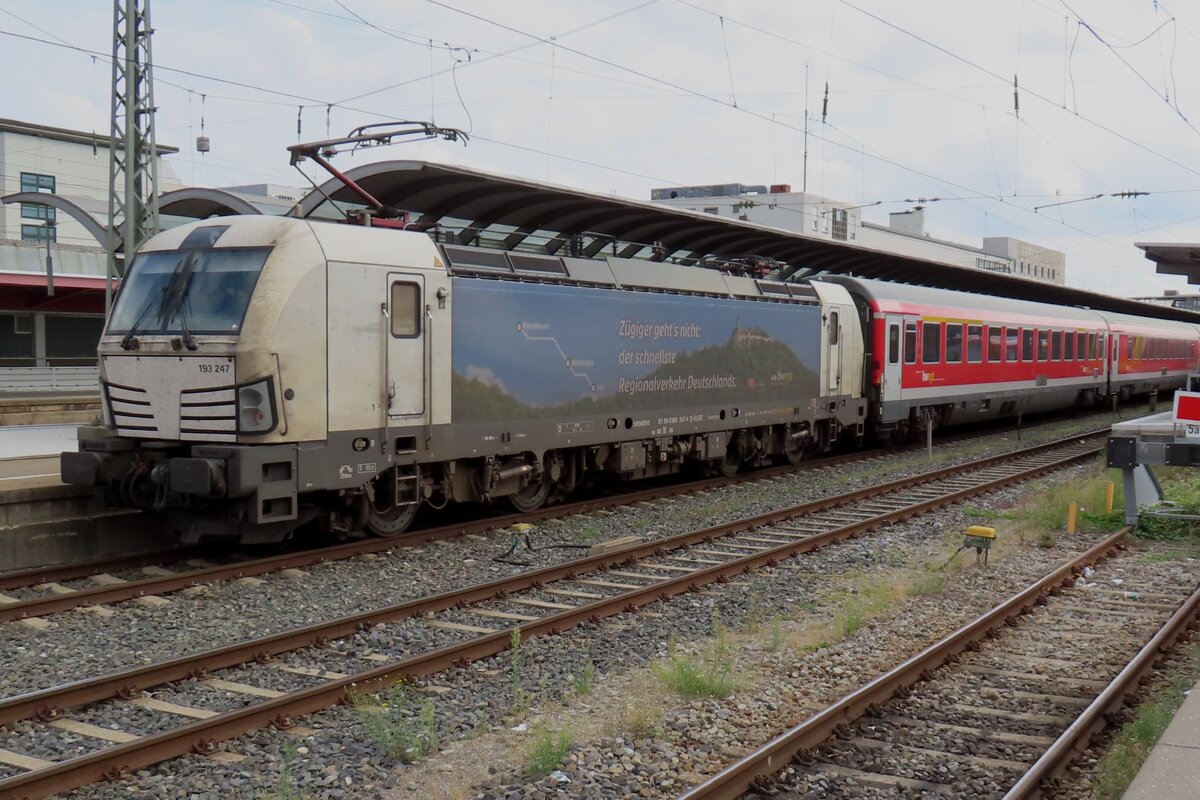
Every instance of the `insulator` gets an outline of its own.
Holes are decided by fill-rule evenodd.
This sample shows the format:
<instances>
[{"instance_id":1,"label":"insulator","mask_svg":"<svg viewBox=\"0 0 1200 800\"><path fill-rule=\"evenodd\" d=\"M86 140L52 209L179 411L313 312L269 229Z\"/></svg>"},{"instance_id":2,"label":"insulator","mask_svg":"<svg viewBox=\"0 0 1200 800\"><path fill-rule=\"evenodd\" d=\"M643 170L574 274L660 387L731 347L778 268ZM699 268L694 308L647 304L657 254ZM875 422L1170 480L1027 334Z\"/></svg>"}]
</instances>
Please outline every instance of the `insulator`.
<instances>
[{"instance_id":1,"label":"insulator","mask_svg":"<svg viewBox=\"0 0 1200 800\"><path fill-rule=\"evenodd\" d=\"M198 152L205 153L209 152L211 148L209 137L202 135L197 137L196 142L196 149Z\"/></svg>"}]
</instances>

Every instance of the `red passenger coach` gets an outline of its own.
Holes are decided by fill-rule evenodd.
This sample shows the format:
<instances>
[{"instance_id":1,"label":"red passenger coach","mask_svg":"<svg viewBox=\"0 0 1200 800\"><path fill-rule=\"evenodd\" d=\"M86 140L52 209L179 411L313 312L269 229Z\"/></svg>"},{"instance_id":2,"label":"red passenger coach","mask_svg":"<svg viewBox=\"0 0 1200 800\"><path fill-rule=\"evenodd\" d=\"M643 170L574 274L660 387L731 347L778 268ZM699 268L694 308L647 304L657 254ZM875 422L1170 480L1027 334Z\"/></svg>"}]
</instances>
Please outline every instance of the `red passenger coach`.
<instances>
[{"instance_id":1,"label":"red passenger coach","mask_svg":"<svg viewBox=\"0 0 1200 800\"><path fill-rule=\"evenodd\" d=\"M1182 386L1200 351L1200 336L1194 325L1005 298L863 279L838 276L822 278L846 287L855 300L868 335L864 384L870 388L873 420L878 433L903 439L916 432L928 417L934 426L1091 404L1115 390L1126 395ZM1121 358L1112 363L1113 343L1120 348ZM1125 357L1125 352L1140 354L1140 358ZM1118 381L1110 387L1110 371Z\"/></svg>"},{"instance_id":2,"label":"red passenger coach","mask_svg":"<svg viewBox=\"0 0 1200 800\"><path fill-rule=\"evenodd\" d=\"M1124 399L1133 395L1160 389L1185 386L1187 373L1195 370L1200 363L1200 338L1196 327L1188 324L1155 319L1147 319L1103 312L1112 333L1112 347L1110 371L1110 388Z\"/></svg>"}]
</instances>

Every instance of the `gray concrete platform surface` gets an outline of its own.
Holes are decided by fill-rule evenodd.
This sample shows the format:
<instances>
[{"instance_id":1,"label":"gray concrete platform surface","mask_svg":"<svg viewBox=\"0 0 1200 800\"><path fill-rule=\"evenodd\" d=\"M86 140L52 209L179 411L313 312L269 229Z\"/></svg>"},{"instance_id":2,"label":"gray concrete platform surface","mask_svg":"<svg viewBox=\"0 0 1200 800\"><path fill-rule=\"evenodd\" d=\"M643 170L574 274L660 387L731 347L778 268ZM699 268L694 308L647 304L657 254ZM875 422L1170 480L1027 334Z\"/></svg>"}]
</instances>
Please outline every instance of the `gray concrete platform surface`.
<instances>
[{"instance_id":1,"label":"gray concrete platform surface","mask_svg":"<svg viewBox=\"0 0 1200 800\"><path fill-rule=\"evenodd\" d=\"M78 449L77 434L78 424L56 424L54 425L16 425L0 427L0 459L9 459L56 455L66 450L74 451Z\"/></svg>"},{"instance_id":2,"label":"gray concrete platform surface","mask_svg":"<svg viewBox=\"0 0 1200 800\"><path fill-rule=\"evenodd\" d=\"M1124 800L1200 800L1200 683L1197 683L1154 748L1124 795Z\"/></svg>"}]
</instances>

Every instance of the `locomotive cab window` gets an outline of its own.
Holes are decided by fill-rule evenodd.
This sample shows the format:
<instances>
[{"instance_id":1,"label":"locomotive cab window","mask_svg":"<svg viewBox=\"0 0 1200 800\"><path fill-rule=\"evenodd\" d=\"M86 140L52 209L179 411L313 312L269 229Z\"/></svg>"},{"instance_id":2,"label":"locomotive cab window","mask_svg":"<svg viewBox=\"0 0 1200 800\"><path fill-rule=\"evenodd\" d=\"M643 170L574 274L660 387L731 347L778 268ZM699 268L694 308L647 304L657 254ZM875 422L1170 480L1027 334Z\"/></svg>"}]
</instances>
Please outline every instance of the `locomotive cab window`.
<instances>
[{"instance_id":1,"label":"locomotive cab window","mask_svg":"<svg viewBox=\"0 0 1200 800\"><path fill-rule=\"evenodd\" d=\"M983 328L979 325L969 325L967 328L967 361L970 363L977 363L982 361L983 333Z\"/></svg>"},{"instance_id":2,"label":"locomotive cab window","mask_svg":"<svg viewBox=\"0 0 1200 800\"><path fill-rule=\"evenodd\" d=\"M414 338L420 335L421 326L420 299L420 288L416 283L400 282L394 282L391 287L390 305L391 327L391 332L394 337L401 338Z\"/></svg>"},{"instance_id":3,"label":"locomotive cab window","mask_svg":"<svg viewBox=\"0 0 1200 800\"><path fill-rule=\"evenodd\" d=\"M905 322L904 345L904 362L907 364L915 364L917 356L917 326L915 322Z\"/></svg>"},{"instance_id":4,"label":"locomotive cab window","mask_svg":"<svg viewBox=\"0 0 1200 800\"><path fill-rule=\"evenodd\" d=\"M829 325L829 345L837 345L838 343L840 327L839 320L839 313L835 311L830 312Z\"/></svg>"},{"instance_id":5,"label":"locomotive cab window","mask_svg":"<svg viewBox=\"0 0 1200 800\"><path fill-rule=\"evenodd\" d=\"M924 322L922 326L922 363L929 364L941 363L941 323Z\"/></svg>"}]
</instances>

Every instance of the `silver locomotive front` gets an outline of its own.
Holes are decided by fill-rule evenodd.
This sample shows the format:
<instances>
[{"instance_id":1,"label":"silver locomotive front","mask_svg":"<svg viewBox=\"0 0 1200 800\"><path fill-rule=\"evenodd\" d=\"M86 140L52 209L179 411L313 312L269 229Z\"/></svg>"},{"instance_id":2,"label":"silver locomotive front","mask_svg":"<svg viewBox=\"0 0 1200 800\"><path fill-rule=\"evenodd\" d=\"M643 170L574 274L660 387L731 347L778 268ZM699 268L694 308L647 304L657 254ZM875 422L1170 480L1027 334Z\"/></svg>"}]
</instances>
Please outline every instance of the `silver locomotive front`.
<instances>
[{"instance_id":1,"label":"silver locomotive front","mask_svg":"<svg viewBox=\"0 0 1200 800\"><path fill-rule=\"evenodd\" d=\"M325 263L309 224L294 220L249 217L190 224L153 237L131 263L98 349L105 425L80 429L80 452L62 454L63 482L103 487L109 504L141 507L169 514L187 542L211 535L239 535L244 539L277 539L298 522L295 440L324 437L324 426L289 411L288 402L298 397L324 398L323 371L314 354L324 355L324 329L309 314L322 306Z\"/></svg>"}]
</instances>

